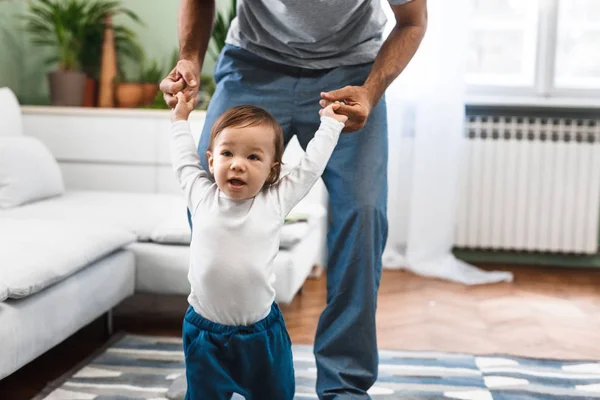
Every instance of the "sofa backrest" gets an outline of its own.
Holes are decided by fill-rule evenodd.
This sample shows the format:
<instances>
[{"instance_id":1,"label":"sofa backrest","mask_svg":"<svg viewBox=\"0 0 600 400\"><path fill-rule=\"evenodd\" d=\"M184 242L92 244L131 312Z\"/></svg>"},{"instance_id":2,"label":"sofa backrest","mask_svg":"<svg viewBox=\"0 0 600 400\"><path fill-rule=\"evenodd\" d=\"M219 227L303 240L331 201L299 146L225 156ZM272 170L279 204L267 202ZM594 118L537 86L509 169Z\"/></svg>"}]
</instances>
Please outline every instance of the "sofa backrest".
<instances>
[{"instance_id":1,"label":"sofa backrest","mask_svg":"<svg viewBox=\"0 0 600 400\"><path fill-rule=\"evenodd\" d=\"M22 115L19 103L15 95L9 87L2 87L0 90L0 137L7 136L23 135L23 128Z\"/></svg>"}]
</instances>

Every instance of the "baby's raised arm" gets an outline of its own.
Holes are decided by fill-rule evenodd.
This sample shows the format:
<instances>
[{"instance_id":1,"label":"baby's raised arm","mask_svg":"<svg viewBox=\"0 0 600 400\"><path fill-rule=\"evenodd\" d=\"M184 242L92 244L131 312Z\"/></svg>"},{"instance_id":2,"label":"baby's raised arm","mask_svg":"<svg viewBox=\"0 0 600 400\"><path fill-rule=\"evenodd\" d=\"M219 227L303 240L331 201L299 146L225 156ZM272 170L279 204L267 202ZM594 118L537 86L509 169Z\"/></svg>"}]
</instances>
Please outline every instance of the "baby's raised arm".
<instances>
[{"instance_id":1,"label":"baby's raised arm","mask_svg":"<svg viewBox=\"0 0 600 400\"><path fill-rule=\"evenodd\" d=\"M178 96L179 103L173 111L172 123L169 131L172 166L179 184L185 195L190 212L194 214L196 207L200 201L212 184L209 174L202 168L195 144L187 118L193 107L193 103L182 104L183 96Z\"/></svg>"},{"instance_id":2,"label":"baby's raised arm","mask_svg":"<svg viewBox=\"0 0 600 400\"><path fill-rule=\"evenodd\" d=\"M320 112L321 118L321 123L312 140L308 143L305 154L301 159L298 165L293 168L290 172L281 177L281 179L269 189L276 195L284 218L300 200L305 197L308 192L321 176L337 143L338 139L347 117L339 114L334 114L335 104L327 107Z\"/></svg>"}]
</instances>

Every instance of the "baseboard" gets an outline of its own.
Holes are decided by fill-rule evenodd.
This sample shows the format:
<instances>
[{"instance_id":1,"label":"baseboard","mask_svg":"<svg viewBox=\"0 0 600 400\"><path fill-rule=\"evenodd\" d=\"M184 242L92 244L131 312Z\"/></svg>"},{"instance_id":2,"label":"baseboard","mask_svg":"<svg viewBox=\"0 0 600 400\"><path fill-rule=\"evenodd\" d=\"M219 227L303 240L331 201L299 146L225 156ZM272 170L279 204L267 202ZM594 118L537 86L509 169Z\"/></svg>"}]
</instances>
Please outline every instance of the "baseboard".
<instances>
[{"instance_id":1,"label":"baseboard","mask_svg":"<svg viewBox=\"0 0 600 400\"><path fill-rule=\"evenodd\" d=\"M454 249L453 251L456 257L466 262L481 264L497 264L536 265L562 267L583 267L600 268L600 253L593 255L567 255L543 253L508 252L498 251L478 251L459 249Z\"/></svg>"}]
</instances>

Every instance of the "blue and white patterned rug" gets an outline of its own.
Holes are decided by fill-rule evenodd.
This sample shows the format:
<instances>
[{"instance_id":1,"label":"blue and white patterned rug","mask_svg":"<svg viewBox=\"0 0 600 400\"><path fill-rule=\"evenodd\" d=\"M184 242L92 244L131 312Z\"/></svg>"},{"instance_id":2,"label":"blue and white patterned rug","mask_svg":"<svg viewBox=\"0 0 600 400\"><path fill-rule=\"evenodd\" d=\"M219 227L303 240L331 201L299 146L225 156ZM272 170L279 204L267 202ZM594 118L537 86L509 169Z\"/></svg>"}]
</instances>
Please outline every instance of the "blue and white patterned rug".
<instances>
[{"instance_id":1,"label":"blue and white patterned rug","mask_svg":"<svg viewBox=\"0 0 600 400\"><path fill-rule=\"evenodd\" d=\"M404 399L409 400L455 399L472 400L503 400L600 399L600 362L547 360L504 356L476 356L465 354L426 352L380 351L379 379L370 392L374 400ZM89 399L101 400L114 399L164 399L171 383L185 371L181 340L176 338L168 338L125 335L76 372L68 376L46 396L44 400ZM295 399L317 399L314 388L316 373L315 364L311 346L297 346L293 347L297 383Z\"/></svg>"}]
</instances>

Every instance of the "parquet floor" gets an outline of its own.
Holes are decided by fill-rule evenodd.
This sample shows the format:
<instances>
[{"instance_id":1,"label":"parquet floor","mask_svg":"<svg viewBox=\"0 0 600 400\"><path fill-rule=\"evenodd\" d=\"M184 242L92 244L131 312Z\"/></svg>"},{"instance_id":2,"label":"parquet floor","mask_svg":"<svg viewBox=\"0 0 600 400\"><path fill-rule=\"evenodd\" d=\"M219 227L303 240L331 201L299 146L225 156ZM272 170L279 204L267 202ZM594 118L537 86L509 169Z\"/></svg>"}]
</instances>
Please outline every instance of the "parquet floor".
<instances>
[{"instance_id":1,"label":"parquet floor","mask_svg":"<svg viewBox=\"0 0 600 400\"><path fill-rule=\"evenodd\" d=\"M430 350L484 354L500 353L547 358L591 358L600 360L600 270L526 267L501 268L514 271L515 282L469 287L439 280L425 279L406 272L385 271L382 279L377 318L379 348L405 350ZM292 339L297 343L312 343L320 311L325 303L325 281L309 281L305 286L303 296L283 310Z\"/></svg>"}]
</instances>

